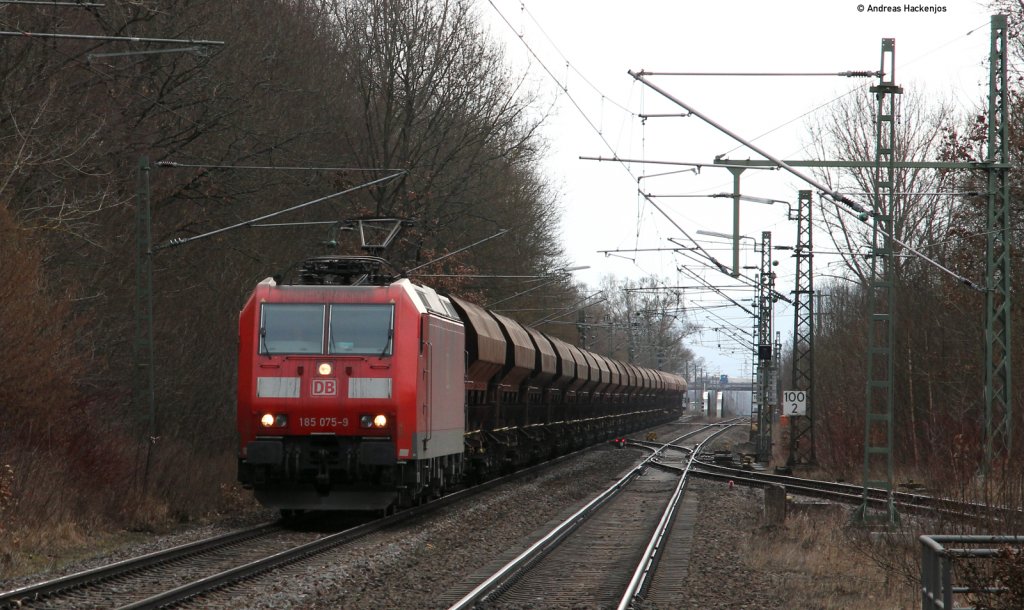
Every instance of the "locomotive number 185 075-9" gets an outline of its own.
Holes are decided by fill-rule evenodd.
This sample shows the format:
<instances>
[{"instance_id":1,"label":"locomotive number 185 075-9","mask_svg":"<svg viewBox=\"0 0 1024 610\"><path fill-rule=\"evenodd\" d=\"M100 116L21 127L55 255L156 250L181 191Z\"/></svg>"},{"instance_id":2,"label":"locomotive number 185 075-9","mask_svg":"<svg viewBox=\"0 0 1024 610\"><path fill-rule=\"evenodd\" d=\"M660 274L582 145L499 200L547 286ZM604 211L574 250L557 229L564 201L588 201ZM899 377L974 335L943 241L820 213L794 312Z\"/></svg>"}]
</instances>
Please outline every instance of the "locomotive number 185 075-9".
<instances>
[{"instance_id":1,"label":"locomotive number 185 075-9","mask_svg":"<svg viewBox=\"0 0 1024 610\"><path fill-rule=\"evenodd\" d=\"M299 425L302 427L336 427L340 425L342 427L348 427L349 423L348 418L326 417L299 417Z\"/></svg>"}]
</instances>

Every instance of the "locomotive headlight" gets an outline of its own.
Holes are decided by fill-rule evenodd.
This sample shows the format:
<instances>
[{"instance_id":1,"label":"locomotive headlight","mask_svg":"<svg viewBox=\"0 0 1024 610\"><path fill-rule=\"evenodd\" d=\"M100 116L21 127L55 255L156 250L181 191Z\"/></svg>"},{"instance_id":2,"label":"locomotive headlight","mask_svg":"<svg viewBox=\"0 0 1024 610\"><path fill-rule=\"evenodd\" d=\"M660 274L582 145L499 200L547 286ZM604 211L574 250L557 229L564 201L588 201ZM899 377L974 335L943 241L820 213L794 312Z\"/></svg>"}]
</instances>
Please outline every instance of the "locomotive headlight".
<instances>
[{"instance_id":1,"label":"locomotive headlight","mask_svg":"<svg viewBox=\"0 0 1024 610\"><path fill-rule=\"evenodd\" d=\"M373 416L369 415L361 415L360 420L360 426L364 428L371 428L373 425Z\"/></svg>"},{"instance_id":2,"label":"locomotive headlight","mask_svg":"<svg viewBox=\"0 0 1024 610\"><path fill-rule=\"evenodd\" d=\"M325 362L319 364L318 369L318 373L323 376L330 375L333 370L332 364Z\"/></svg>"},{"instance_id":3,"label":"locomotive headlight","mask_svg":"<svg viewBox=\"0 0 1024 610\"><path fill-rule=\"evenodd\" d=\"M373 423L374 427L381 428L385 427L387 425L388 421L386 416L382 414L378 414L373 419Z\"/></svg>"},{"instance_id":4,"label":"locomotive headlight","mask_svg":"<svg viewBox=\"0 0 1024 610\"><path fill-rule=\"evenodd\" d=\"M282 428L287 426L287 414L276 414L266 413L261 416L260 422L263 427L270 428L275 427Z\"/></svg>"}]
</instances>

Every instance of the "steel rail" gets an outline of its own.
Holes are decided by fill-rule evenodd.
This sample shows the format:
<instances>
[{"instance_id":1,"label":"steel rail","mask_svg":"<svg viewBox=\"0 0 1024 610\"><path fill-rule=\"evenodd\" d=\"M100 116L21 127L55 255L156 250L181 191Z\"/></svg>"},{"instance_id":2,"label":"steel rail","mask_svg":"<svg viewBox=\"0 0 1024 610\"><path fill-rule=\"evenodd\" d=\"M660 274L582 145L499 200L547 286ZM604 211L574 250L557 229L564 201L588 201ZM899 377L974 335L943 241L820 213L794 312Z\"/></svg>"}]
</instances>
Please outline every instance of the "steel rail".
<instances>
[{"instance_id":1,"label":"steel rail","mask_svg":"<svg viewBox=\"0 0 1024 610\"><path fill-rule=\"evenodd\" d=\"M688 476L699 452L704 446L726 432L737 423L725 425L702 441L692 450L685 467L680 469L681 475L674 491L651 538L617 607L618 610L627 610L642 593L645 589L649 578L657 564L662 549L686 489L688 481Z\"/></svg>"},{"instance_id":2,"label":"steel rail","mask_svg":"<svg viewBox=\"0 0 1024 610\"><path fill-rule=\"evenodd\" d=\"M120 607L120 610L160 608L189 599L208 591L290 564L326 551L336 546L351 542L381 529L380 520L355 527L275 554L186 584L153 596ZM404 511L386 519L400 517L404 520L410 517ZM394 524L391 520L389 525Z\"/></svg>"},{"instance_id":3,"label":"steel rail","mask_svg":"<svg viewBox=\"0 0 1024 610\"><path fill-rule=\"evenodd\" d=\"M1010 507L988 506L973 502L965 502L944 498L906 492L893 492L893 499L903 507L933 510L955 515L962 515L976 518L980 514L988 514L1001 519L1018 518L1024 515L1024 511ZM769 473L753 473L757 478L786 486L808 485L811 480ZM825 481L816 481L812 484L823 490L831 490L839 494L855 491L863 496L863 486ZM716 472L728 474L735 473L743 474L748 472L719 465L698 461L698 470L709 473ZM886 494L885 490L878 488L869 488L869 493L883 498Z\"/></svg>"},{"instance_id":4,"label":"steel rail","mask_svg":"<svg viewBox=\"0 0 1024 610\"><path fill-rule=\"evenodd\" d=\"M744 470L713 464L700 460L695 460L696 465L692 473L695 477L715 480L732 481L736 484L758 487L779 483L795 495L855 503L863 501L863 486ZM965 502L905 492L893 492L894 503L911 512L920 513L935 512L950 516L977 519L980 514L987 514L995 518L1007 520L1021 517L1024 511L1007 507L991 507L972 502ZM886 490L878 488L868 488L870 501L875 504L884 502L887 496ZM632 445L653 451L652 443L644 441L629 441ZM678 467L656 463L655 467L676 472ZM691 448L674 445L670 448L691 453Z\"/></svg>"},{"instance_id":5,"label":"steel rail","mask_svg":"<svg viewBox=\"0 0 1024 610\"><path fill-rule=\"evenodd\" d=\"M835 482L801 478L764 472L751 471L715 464L697 459L696 464L697 471L701 473L723 473L743 477L751 474L754 478L747 477L743 480L755 480L787 486L802 486L807 487L810 483L814 488L838 494L852 493L863 494L863 486ZM967 504L906 492L894 492L893 495L906 505L918 504L922 506L947 503L951 506L968 506ZM636 446L652 450L650 442L637 440L629 442ZM869 492L877 495L886 494L885 490L878 488L869 488ZM691 452L691 448L680 446L671 447L684 452Z\"/></svg>"},{"instance_id":6,"label":"steel rail","mask_svg":"<svg viewBox=\"0 0 1024 610\"><path fill-rule=\"evenodd\" d=\"M792 491L796 495L856 503L863 502L863 487L853 485L748 471L719 466L693 459L696 453L689 448L673 445L671 448L691 453L691 460L697 464L690 472L693 476L712 480L731 481L736 484L752 487L766 487L770 485L782 484L788 492ZM661 469L678 473L683 470L676 466L656 462L652 465ZM871 488L875 496L871 498L871 502L884 502L885 498L878 498L885 490ZM631 441L632 445L654 451L646 442ZM922 500L931 499L926 496L910 496L916 499ZM916 506L909 501L906 506Z\"/></svg>"},{"instance_id":7,"label":"steel rail","mask_svg":"<svg viewBox=\"0 0 1024 610\"><path fill-rule=\"evenodd\" d=\"M907 494L911 499L903 499L894 493L892 502L906 512L925 515L932 514L942 514L950 517L974 520L979 520L978 504L970 503L959 503L954 501ZM831 490L827 488L830 484L819 484L805 480L790 478L803 483L791 483L783 485L787 492L796 495L839 501L856 505L864 502L863 486L855 494L844 491ZM757 473L747 473L748 476L736 476L730 473L712 472L699 467L692 473L695 477L723 481L731 481L739 485L762 487L774 484L782 484L762 477L774 476ZM885 506L888 502L883 489L870 488L871 493L866 500L873 505ZM998 514L1008 509L997 509L994 518L999 518ZM661 466L666 469L672 466Z\"/></svg>"},{"instance_id":8,"label":"steel rail","mask_svg":"<svg viewBox=\"0 0 1024 610\"><path fill-rule=\"evenodd\" d=\"M37 601L59 592L76 588L91 583L112 578L120 575L198 555L264 536L282 529L278 524L264 524L245 530L241 530L159 551L43 582L0 593L0 607L19 607L28 601Z\"/></svg>"},{"instance_id":9,"label":"steel rail","mask_svg":"<svg viewBox=\"0 0 1024 610\"><path fill-rule=\"evenodd\" d=\"M654 452L599 495L551 530L544 536L452 605L448 610L467 610L494 593L504 588L548 553L577 528L599 508L615 496L645 468L652 463L658 453ZM663 445L667 448L671 443L688 438L705 431L712 426L705 427L682 435Z\"/></svg>"},{"instance_id":10,"label":"steel rail","mask_svg":"<svg viewBox=\"0 0 1024 610\"><path fill-rule=\"evenodd\" d=\"M355 541L368 535L416 517L424 515L491 489L499 485L535 474L593 449L596 445L588 447L468 488L447 495L423 505L405 510L389 516L312 541L255 561L194 581L157 595L122 606L121 610L166 607L200 595L204 593L325 552L335 547Z\"/></svg>"},{"instance_id":11,"label":"steel rail","mask_svg":"<svg viewBox=\"0 0 1024 610\"><path fill-rule=\"evenodd\" d=\"M62 592L202 554L267 535L282 530L281 526L274 523L222 535L155 552L62 577L0 593L0 608L18 608L29 602L35 602ZM412 517L421 515L508 482L532 475L593 449L591 446L445 496L422 506L400 512L387 518L374 521L359 527L376 525L381 529ZM234 575L234 581L247 577L239 567L202 580L203 587L180 586L172 596L169 592L124 606L128 608L143 607L159 607L188 598L230 582L229 572ZM303 559L301 556L288 561L286 553L297 553L311 545L301 545L290 550L273 555L279 560L278 565ZM276 566L268 564L259 569L258 562L247 563L249 577ZM360 528L351 528L333 535L339 537ZM368 529L359 534L365 535L373 531ZM345 541L335 538L340 545ZM327 540L322 538L316 542Z\"/></svg>"}]
</instances>

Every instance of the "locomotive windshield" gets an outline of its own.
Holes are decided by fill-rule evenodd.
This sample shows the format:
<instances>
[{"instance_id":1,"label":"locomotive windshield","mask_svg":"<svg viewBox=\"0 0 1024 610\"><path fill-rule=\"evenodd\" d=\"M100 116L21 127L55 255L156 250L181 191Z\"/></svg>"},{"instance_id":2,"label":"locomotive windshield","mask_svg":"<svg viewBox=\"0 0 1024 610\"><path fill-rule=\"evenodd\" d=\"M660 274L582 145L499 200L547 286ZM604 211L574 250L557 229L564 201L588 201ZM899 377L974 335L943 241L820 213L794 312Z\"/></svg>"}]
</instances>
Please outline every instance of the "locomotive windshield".
<instances>
[{"instance_id":1,"label":"locomotive windshield","mask_svg":"<svg viewBox=\"0 0 1024 610\"><path fill-rule=\"evenodd\" d=\"M323 354L324 316L324 306L317 304L268 304L263 304L261 333L260 352L266 354Z\"/></svg>"},{"instance_id":2,"label":"locomotive windshield","mask_svg":"<svg viewBox=\"0 0 1024 610\"><path fill-rule=\"evenodd\" d=\"M330 306L330 315L328 348L330 354L342 354L389 355L392 349L393 305L387 304L335 304Z\"/></svg>"}]
</instances>

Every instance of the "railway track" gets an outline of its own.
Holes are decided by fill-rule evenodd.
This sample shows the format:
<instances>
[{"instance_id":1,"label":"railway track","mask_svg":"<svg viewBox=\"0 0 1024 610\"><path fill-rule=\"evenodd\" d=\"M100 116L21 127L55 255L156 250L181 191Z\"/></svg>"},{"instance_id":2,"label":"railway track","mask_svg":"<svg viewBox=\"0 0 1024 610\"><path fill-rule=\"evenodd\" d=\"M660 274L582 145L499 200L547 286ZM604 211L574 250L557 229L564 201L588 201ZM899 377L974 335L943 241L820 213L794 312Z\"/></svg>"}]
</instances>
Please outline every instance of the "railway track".
<instances>
[{"instance_id":1,"label":"railway track","mask_svg":"<svg viewBox=\"0 0 1024 610\"><path fill-rule=\"evenodd\" d=\"M361 528L352 528L335 535L289 530L279 522L255 527L126 560L68 576L0 593L0 608L151 608L164 606L294 560L302 553L339 540L342 535L351 536L357 534Z\"/></svg>"},{"instance_id":2,"label":"railway track","mask_svg":"<svg viewBox=\"0 0 1024 610\"><path fill-rule=\"evenodd\" d=\"M686 478L684 474L677 475L650 467L653 462L649 457L588 504L545 534L529 548L464 594L461 590L451 592L452 610L508 604L524 607L607 607L629 602L649 586L660 552L668 547L669 529L682 501ZM672 443L705 434L700 446L727 430L727 426L713 425L680 436Z\"/></svg>"},{"instance_id":3,"label":"railway track","mask_svg":"<svg viewBox=\"0 0 1024 610\"><path fill-rule=\"evenodd\" d=\"M255 576L308 559L456 503L464 501L500 485L537 474L554 467L589 449L585 449L451 494L424 505L333 533L297 530L284 527L282 522L267 524L157 552L64 577L0 593L0 608L160 608L192 599L206 606L214 602L205 596L218 595L215 591L233 587Z\"/></svg>"},{"instance_id":4,"label":"railway track","mask_svg":"<svg viewBox=\"0 0 1024 610\"><path fill-rule=\"evenodd\" d=\"M309 542L312 546L299 550L288 549L275 552L258 553L254 551L248 564L209 569L207 573L195 577L183 576L172 570L161 577L140 564L124 569L129 575L93 571L70 577L103 581L93 593L87 592L92 585L83 586L67 579L62 583L48 583L0 594L0 607L52 608L131 607L157 607L191 599L191 603L204 607L238 604L239 596L258 596L257 590L266 579L253 580L250 575L273 571L278 566L300 562L305 557L313 557L324 551L315 549L322 538L325 550L341 548L345 543L341 534L347 535L353 541L417 515L427 513L510 480L538 472L560 462L554 462L505 478L496 480L462 495L453 496L420 507L424 512L413 511L397 515L398 519L375 521L376 526L359 532L355 528L334 534L299 532L305 539L288 536L287 544L297 548ZM679 470L695 455L691 476L721 480L728 479L740 484L751 485L784 484L791 493L829 498L852 504L860 503L862 489L854 485L805 480L793 477L728 468L701 460L700 451L694 452L690 446L683 446L684 439L691 433L668 444L630 441L634 444L663 449L657 462L652 461L628 493L633 494L636 505L644 503L643 525L651 532L654 528L653 524L668 512L670 488L680 481ZM678 548L685 548L680 535L684 529L677 517L673 531L661 534L665 542L656 544L658 557L652 559L636 553L638 548L652 543L639 534L629 536L630 544L626 545L626 536L618 533L616 538L594 538L618 557L614 567L618 568L616 575L602 578L598 589L626 590L626 582L637 573L635 568L646 563L649 583L636 588L647 601L656 600L658 592L682 581L677 575L686 571L686 553L677 553ZM610 520L617 527L631 526L641 518L634 505ZM589 602L588 592L568 594L572 603L606 607L620 600ZM657 429L660 436L671 438L682 432L669 433L672 430L684 430L693 425L680 421ZM457 576L441 588L436 586L430 599L450 603L460 597L445 598L443 591L450 586L457 586ZM914 494L901 494L917 505L927 506L927 497ZM556 604L558 598L550 597L548 602L528 601L525 605L542 606ZM138 585L146 579L159 581L163 588L144 589L151 585ZM200 572L190 559L184 559L183 571ZM685 514L688 508L685 494L674 510ZM341 551L341 555L331 555L332 559L319 559L320 563L336 561L338 557L351 557L351 552ZM282 536L279 527L269 524L264 527L272 531L268 537ZM298 574L310 570L310 564L298 563L296 569ZM225 554L238 555L244 543ZM148 571L150 575L141 581L131 580ZM262 562L263 555L275 555L272 561ZM231 536L253 536L252 532L239 532ZM575 578L564 585L567 591L574 585ZM165 559L150 558L155 563L167 563ZM461 569L451 574L464 574L470 571ZM510 605L524 605L521 601L509 601ZM512 537L505 548L513 548ZM655 496L661 499L661 504L652 501ZM695 508L690 501L689 511L694 512ZM281 574L289 574L293 571L285 569ZM676 593L668 599L680 599ZM193 548L190 555L194 556L198 548ZM421 527L414 523L405 527ZM531 526L536 528L542 520ZM107 571L116 566L101 569Z\"/></svg>"},{"instance_id":5,"label":"railway track","mask_svg":"<svg viewBox=\"0 0 1024 610\"><path fill-rule=\"evenodd\" d=\"M218 557L242 547L279 539L285 531L280 525L268 523L235 532L198 541L40 583L0 593L0 608L110 607L111 600L125 597L124 591L130 589L143 595L170 573L186 564L214 564Z\"/></svg>"},{"instance_id":6,"label":"railway track","mask_svg":"<svg viewBox=\"0 0 1024 610\"><path fill-rule=\"evenodd\" d=\"M863 501L863 487L851 484L810 479L732 467L714 463L698 457L694 462L693 476L710 480L731 481L736 484L760 487L771 485L783 485L789 494L811 497L859 506ZM919 494L894 491L893 496L894 503L902 512L918 514L939 514L960 519L976 519L984 515L998 519L1019 519L1021 511L1013 508L991 507ZM883 510L886 503L886 492L881 489L868 489L868 503ZM653 451L662 448L661 444L633 439L630 444ZM684 446L670 445L666 449L673 449L689 455L692 449Z\"/></svg>"},{"instance_id":7,"label":"railway track","mask_svg":"<svg viewBox=\"0 0 1024 610\"><path fill-rule=\"evenodd\" d=\"M683 495L686 476L725 481L752 486L783 485L791 493L856 505L861 503L863 490L860 486L729 468L698 458L703 445L693 448L677 444L692 433L666 443L630 440L631 445L645 447L660 454L656 461L649 458L581 510L539 536L537 542L510 561L481 575L441 599L453 610L496 607L638 607L644 603L665 604L669 607L680 599L688 565L690 534L697 504ZM933 514L940 512L960 516L975 514L978 507L923 495L898 492L893 495L903 511ZM871 490L868 501L884 507L885 491ZM636 565L631 578L624 568ZM679 497L666 498L674 487Z\"/></svg>"}]
</instances>

